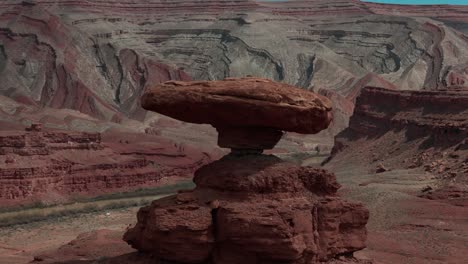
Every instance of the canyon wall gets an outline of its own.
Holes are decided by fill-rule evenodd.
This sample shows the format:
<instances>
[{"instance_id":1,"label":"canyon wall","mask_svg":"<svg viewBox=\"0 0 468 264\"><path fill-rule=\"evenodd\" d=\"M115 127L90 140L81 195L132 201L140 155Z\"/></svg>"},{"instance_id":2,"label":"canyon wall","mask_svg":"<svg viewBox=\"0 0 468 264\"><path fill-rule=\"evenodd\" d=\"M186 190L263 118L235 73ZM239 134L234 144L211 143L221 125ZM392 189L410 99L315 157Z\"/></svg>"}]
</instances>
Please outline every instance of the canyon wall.
<instances>
[{"instance_id":1,"label":"canyon wall","mask_svg":"<svg viewBox=\"0 0 468 264\"><path fill-rule=\"evenodd\" d=\"M185 73L142 56L134 50L125 48L118 49L110 43L100 43L85 33L81 32L71 25L66 24L59 15L49 12L43 8L25 5L3 12L0 16L0 83L1 81L0 93L20 103L62 109L72 109L101 120L114 120L121 115L138 120L144 119L144 114L138 106L138 101L142 90L147 83L157 83L172 79L183 80L190 79Z\"/></svg>"},{"instance_id":2,"label":"canyon wall","mask_svg":"<svg viewBox=\"0 0 468 264\"><path fill-rule=\"evenodd\" d=\"M437 189L433 197L448 198L467 199L468 151L468 92L464 90L414 91L396 91L372 87L365 87L356 101L356 106L350 121L349 127L336 136L332 156L328 159L329 166L339 166L344 163L351 163L357 166L365 167L371 172L377 173L400 168L423 170L433 175L436 181L435 185L425 191Z\"/></svg>"},{"instance_id":3,"label":"canyon wall","mask_svg":"<svg viewBox=\"0 0 468 264\"><path fill-rule=\"evenodd\" d=\"M212 160L213 155L200 149L178 143L155 136L124 134L110 134L88 133L55 130L26 132L12 131L0 131L0 203L5 206L38 201L53 203L67 201L72 197L83 196L94 196L111 192L131 191L139 188L157 186L163 183L191 177L194 170Z\"/></svg>"},{"instance_id":4,"label":"canyon wall","mask_svg":"<svg viewBox=\"0 0 468 264\"><path fill-rule=\"evenodd\" d=\"M467 6L405 6L372 4L358 1L314 1L302 0L282 2L259 2L250 0L164 1L157 0L131 1L94 0L90 1L7 0L0 3L0 78L3 84L0 88L1 94L18 101L65 109L74 109L100 120L121 120L127 118L144 122L152 118L139 109L137 99L146 85L172 79L202 79L211 80L250 75L269 78L313 90L330 90L352 103L362 87L371 86L397 89L437 89L466 87L468 76L468 37L463 33L468 23ZM339 119L326 133L329 138L346 127L350 113L345 109L338 109Z\"/></svg>"}]
</instances>

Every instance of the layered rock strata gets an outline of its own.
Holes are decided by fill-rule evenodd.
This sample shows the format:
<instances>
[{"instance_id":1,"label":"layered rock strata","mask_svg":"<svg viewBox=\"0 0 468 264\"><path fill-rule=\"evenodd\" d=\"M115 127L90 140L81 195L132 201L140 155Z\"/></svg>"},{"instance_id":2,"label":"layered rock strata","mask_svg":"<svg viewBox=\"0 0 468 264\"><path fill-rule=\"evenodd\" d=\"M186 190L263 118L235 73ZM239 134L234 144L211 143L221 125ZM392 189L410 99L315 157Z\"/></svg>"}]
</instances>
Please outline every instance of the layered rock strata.
<instances>
[{"instance_id":1,"label":"layered rock strata","mask_svg":"<svg viewBox=\"0 0 468 264\"><path fill-rule=\"evenodd\" d=\"M210 155L187 146L181 147L169 140L151 136L138 135L138 139L132 138L116 141L109 134L87 133L53 130L39 132L0 131L0 201L4 206L30 203L36 201L51 203L67 201L71 196L93 196L114 191L129 191L140 188L159 185L162 179L181 179L188 176L196 169L211 160ZM113 136L119 138L126 138L123 134Z\"/></svg>"},{"instance_id":2,"label":"layered rock strata","mask_svg":"<svg viewBox=\"0 0 468 264\"><path fill-rule=\"evenodd\" d=\"M0 12L0 80L3 84L0 88L0 94L27 105L65 109L72 109L104 121L115 121L118 116L141 120L145 118L145 112L138 106L138 100L147 82L154 83L170 80L187 80L191 79L184 72L167 66L145 56L130 48L118 48L114 45L107 43L103 43L91 38L85 33L68 24L55 14L38 6L16 8L7 12Z\"/></svg>"},{"instance_id":3,"label":"layered rock strata","mask_svg":"<svg viewBox=\"0 0 468 264\"><path fill-rule=\"evenodd\" d=\"M339 166L340 162L362 164L373 171L382 166L387 170L395 168L420 168L434 175L436 182L428 189L423 189L423 197L441 197L445 196L451 198L468 200L467 190L468 160L468 91L463 89L457 90L431 91L398 91L372 87L365 87L357 99L355 109L350 121L350 127L338 134L335 139L335 146L332 151L331 162L334 166ZM439 187L443 189L434 192L438 195L430 196L432 192ZM362 154L355 155L356 151Z\"/></svg>"},{"instance_id":4,"label":"layered rock strata","mask_svg":"<svg viewBox=\"0 0 468 264\"><path fill-rule=\"evenodd\" d=\"M221 159L206 165L197 170L194 179L196 189L181 191L175 195L155 201L149 206L141 208L137 215L138 223L125 234L124 240L140 251L153 254L162 260L184 263L316 263L329 260L341 255L351 256L353 252L365 248L366 226L369 215L363 205L344 201L336 194L340 186L336 181L334 174L321 169L300 166L286 162L272 155L264 155L250 150L257 150L263 146L251 141L243 141L243 145ZM259 79L248 78L213 82L181 83L167 83L146 91L142 103L144 107L163 112L170 116L199 123L209 123L215 125L228 123L232 114L220 112L212 104L225 102L238 110L236 114L248 117L243 119L232 118L231 126L245 132L243 125L252 130L259 129L259 140L266 136L263 131L293 130L314 133L326 128L331 120L331 104L326 98L282 84ZM159 108L167 102L169 98L177 98L169 101L186 108ZM283 111L292 113L297 118L291 119L282 117ZM255 112L261 117L270 109L270 117L256 120ZM210 109L215 113L212 117L204 116ZM225 85L235 89L224 90ZM227 134L238 135L228 130ZM315 100L306 101L307 97ZM307 120L312 115L315 119ZM231 139L236 142L236 136Z\"/></svg>"},{"instance_id":5,"label":"layered rock strata","mask_svg":"<svg viewBox=\"0 0 468 264\"><path fill-rule=\"evenodd\" d=\"M146 113L136 103L146 85L173 79L219 80L228 77L240 77L252 74L316 91L321 88L331 90L353 102L360 89L366 86L422 90L465 87L468 82L468 59L467 44L468 14L466 6L414 6L382 5L359 1L327 0L303 0L271 2L244 0L233 1L223 0L189 1L169 0L165 1L155 0L134 1L128 0L70 1L35 0L27 4L21 0L5 0L0 3L0 66L1 95L20 101L58 108L74 109L102 120L118 120L120 115L138 121L148 120ZM319 134L320 141L332 142L332 137L347 126L349 115L337 104L337 117L326 135ZM23 56L22 50L31 50Z\"/></svg>"}]
</instances>

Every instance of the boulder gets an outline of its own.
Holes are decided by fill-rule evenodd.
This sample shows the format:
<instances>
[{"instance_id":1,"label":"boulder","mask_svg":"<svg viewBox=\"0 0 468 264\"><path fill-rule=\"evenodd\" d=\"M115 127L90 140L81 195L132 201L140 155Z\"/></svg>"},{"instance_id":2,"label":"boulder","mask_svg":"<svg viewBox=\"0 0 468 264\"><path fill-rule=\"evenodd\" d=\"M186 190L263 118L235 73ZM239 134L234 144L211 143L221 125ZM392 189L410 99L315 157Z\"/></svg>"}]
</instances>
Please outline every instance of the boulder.
<instances>
[{"instance_id":1,"label":"boulder","mask_svg":"<svg viewBox=\"0 0 468 264\"><path fill-rule=\"evenodd\" d=\"M141 102L143 108L187 122L202 124L210 124L216 127L261 127L307 134L316 133L328 127L332 119L331 112L331 102L325 97L306 90L289 85L260 78L251 77L247 78L229 78L219 81L194 81L190 82L176 81L170 81L151 87L144 92Z\"/></svg>"}]
</instances>

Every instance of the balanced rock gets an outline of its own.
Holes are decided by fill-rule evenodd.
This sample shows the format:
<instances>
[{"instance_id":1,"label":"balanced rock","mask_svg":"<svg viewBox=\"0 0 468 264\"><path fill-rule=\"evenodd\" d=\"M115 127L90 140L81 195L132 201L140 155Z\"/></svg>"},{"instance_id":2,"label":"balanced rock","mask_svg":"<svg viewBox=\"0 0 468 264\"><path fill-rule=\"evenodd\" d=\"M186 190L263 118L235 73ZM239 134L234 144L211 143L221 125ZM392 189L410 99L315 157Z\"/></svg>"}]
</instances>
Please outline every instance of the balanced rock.
<instances>
[{"instance_id":1,"label":"balanced rock","mask_svg":"<svg viewBox=\"0 0 468 264\"><path fill-rule=\"evenodd\" d=\"M348 256L365 246L368 211L363 205L342 200L336 193L340 186L336 181L335 175L320 168L304 167L286 162L275 156L261 154L263 149L273 148L286 130L303 133L315 133L327 127L331 120L331 106L328 100L311 92L263 79L249 78L208 82L168 82L146 91L142 99L143 107L187 122L212 124L219 132L218 145L234 149L231 153L216 161L199 168L195 173L194 180L197 188L155 201L150 205L139 209L137 224L126 232L123 239L140 251L156 256L167 263L224 264L303 264L324 262L344 255Z\"/></svg>"},{"instance_id":2,"label":"balanced rock","mask_svg":"<svg viewBox=\"0 0 468 264\"><path fill-rule=\"evenodd\" d=\"M218 144L222 147L237 149L271 149L280 139L283 131L312 134L327 128L332 119L331 102L325 97L290 85L259 78L228 78L221 81L194 81L190 82L174 81L169 81L146 90L142 97L141 103L143 108L153 111L187 122L202 124L210 124L217 128L219 135Z\"/></svg>"}]
</instances>

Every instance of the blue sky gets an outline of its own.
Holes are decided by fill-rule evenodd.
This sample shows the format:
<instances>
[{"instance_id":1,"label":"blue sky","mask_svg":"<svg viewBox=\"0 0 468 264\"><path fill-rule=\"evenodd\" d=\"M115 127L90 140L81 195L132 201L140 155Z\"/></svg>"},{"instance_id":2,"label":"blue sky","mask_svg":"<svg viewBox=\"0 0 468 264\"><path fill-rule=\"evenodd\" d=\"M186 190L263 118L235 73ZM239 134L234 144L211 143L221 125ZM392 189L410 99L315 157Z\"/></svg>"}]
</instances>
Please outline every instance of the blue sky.
<instances>
[{"instance_id":1,"label":"blue sky","mask_svg":"<svg viewBox=\"0 0 468 264\"><path fill-rule=\"evenodd\" d=\"M468 5L468 0L364 0L362 1L373 2L381 3L402 4L416 4L420 5L427 4L441 4L462 5ZM286 0L259 0L262 1L288 1Z\"/></svg>"},{"instance_id":2,"label":"blue sky","mask_svg":"<svg viewBox=\"0 0 468 264\"><path fill-rule=\"evenodd\" d=\"M443 4L462 5L468 5L468 0L366 0L364 1L371 2L385 3L402 4Z\"/></svg>"}]
</instances>

